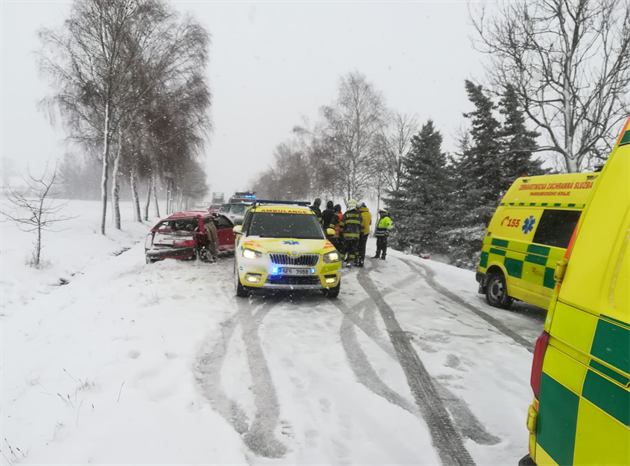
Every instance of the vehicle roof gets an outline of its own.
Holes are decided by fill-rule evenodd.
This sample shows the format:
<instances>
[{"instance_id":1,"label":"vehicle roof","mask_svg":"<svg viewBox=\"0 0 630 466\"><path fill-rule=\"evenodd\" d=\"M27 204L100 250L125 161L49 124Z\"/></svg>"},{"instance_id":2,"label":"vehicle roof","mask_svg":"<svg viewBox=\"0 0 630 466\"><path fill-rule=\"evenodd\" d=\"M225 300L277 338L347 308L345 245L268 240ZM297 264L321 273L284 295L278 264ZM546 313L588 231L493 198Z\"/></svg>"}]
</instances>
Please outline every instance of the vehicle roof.
<instances>
[{"instance_id":1,"label":"vehicle roof","mask_svg":"<svg viewBox=\"0 0 630 466\"><path fill-rule=\"evenodd\" d=\"M278 213L301 214L308 214L315 215L308 206L304 206L292 204L261 204L254 207L251 212L270 213Z\"/></svg>"},{"instance_id":2,"label":"vehicle roof","mask_svg":"<svg viewBox=\"0 0 630 466\"><path fill-rule=\"evenodd\" d=\"M500 204L509 204L526 206L545 203L551 206L555 204L575 204L575 208L583 208L587 201L592 189L593 184L599 173L586 172L588 173L575 173L526 177L519 178L512 184Z\"/></svg>"},{"instance_id":3,"label":"vehicle roof","mask_svg":"<svg viewBox=\"0 0 630 466\"><path fill-rule=\"evenodd\" d=\"M203 210L190 210L192 211L188 211L176 213L166 218L169 219L175 219L194 218L198 216L198 215L203 217L210 216L211 216L211 212L210 214L207 210L201 211Z\"/></svg>"}]
</instances>

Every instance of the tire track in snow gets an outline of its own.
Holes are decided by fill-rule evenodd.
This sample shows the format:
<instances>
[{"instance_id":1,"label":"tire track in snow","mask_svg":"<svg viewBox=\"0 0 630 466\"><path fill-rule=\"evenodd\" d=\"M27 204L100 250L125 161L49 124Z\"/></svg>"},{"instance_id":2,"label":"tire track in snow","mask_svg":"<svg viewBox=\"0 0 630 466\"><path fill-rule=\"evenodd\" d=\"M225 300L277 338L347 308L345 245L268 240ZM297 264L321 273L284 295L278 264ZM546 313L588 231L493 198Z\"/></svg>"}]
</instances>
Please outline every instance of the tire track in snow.
<instances>
[{"instance_id":1,"label":"tire track in snow","mask_svg":"<svg viewBox=\"0 0 630 466\"><path fill-rule=\"evenodd\" d=\"M274 431L279 422L280 410L276 391L262 347L258 331L260 324L264 318L275 305L280 303L283 299L277 299L271 306L263 306L255 316L252 314L254 310L249 302L237 301L239 310L238 312L243 333L243 340L245 344L248 363L253 382L254 402L257 410L251 427L244 437L244 441L251 451L265 457L272 458L278 458L283 456L287 449L285 445L276 439Z\"/></svg>"},{"instance_id":2,"label":"tire track in snow","mask_svg":"<svg viewBox=\"0 0 630 466\"><path fill-rule=\"evenodd\" d=\"M356 334L352 324L360 329L371 340L395 361L399 363L396 353L390 342L383 339L374 319L376 315L376 306L371 298L366 298L351 308L347 307L340 299L333 302L344 315L340 330L342 344L350 365L358 381L375 394L417 416L422 417L417 407L404 397L390 388L380 377L372 366L356 338ZM453 393L437 379L432 378L432 382L440 398L454 418L457 427L462 435L481 445L494 445L500 442L500 439L488 432L463 400ZM382 292L383 297L416 281L415 275L410 275ZM364 318L360 317L359 312L365 308Z\"/></svg>"},{"instance_id":3,"label":"tire track in snow","mask_svg":"<svg viewBox=\"0 0 630 466\"><path fill-rule=\"evenodd\" d=\"M500 321L474 306L441 285L435 279L435 272L430 268L413 262L408 259L400 259L425 280L429 286L452 301L464 307L488 323L526 349L532 354L534 351L535 343L528 340L519 335Z\"/></svg>"},{"instance_id":4,"label":"tire track in snow","mask_svg":"<svg viewBox=\"0 0 630 466\"><path fill-rule=\"evenodd\" d=\"M279 421L279 408L276 393L258 335L258 329L264 318L274 307L282 302L284 298L272 298L261 306L254 306L251 301L237 300L237 313L221 323L221 339L214 344L211 349L200 356L197 363L197 380L213 407L244 439L245 444L253 453L270 458L278 458L286 454L286 447L275 438L274 431ZM244 410L226 394L221 386L221 372L232 336L237 325L241 325L249 369L252 377L254 403L257 410L250 428L248 418Z\"/></svg>"},{"instance_id":5,"label":"tire track in snow","mask_svg":"<svg viewBox=\"0 0 630 466\"><path fill-rule=\"evenodd\" d=\"M386 302L366 270L361 270L358 275L359 283L374 302L379 310L388 332L392 344L405 375L414 398L423 418L428 425L433 444L443 464L448 465L474 465L474 461L464 446L462 438L452 422L449 413L445 407L434 386L431 378L412 345L407 333L403 331L398 322L393 311Z\"/></svg>"}]
</instances>

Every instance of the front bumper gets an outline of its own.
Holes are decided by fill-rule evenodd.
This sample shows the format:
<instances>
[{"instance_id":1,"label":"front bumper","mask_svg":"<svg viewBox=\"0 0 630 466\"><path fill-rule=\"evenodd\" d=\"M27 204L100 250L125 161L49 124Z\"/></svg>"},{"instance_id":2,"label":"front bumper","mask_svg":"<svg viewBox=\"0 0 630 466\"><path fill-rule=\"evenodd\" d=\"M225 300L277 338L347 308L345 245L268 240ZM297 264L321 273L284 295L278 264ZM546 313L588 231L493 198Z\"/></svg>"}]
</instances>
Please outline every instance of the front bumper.
<instances>
[{"instance_id":1,"label":"front bumper","mask_svg":"<svg viewBox=\"0 0 630 466\"><path fill-rule=\"evenodd\" d=\"M337 262L328 264L321 261L314 267L298 267L296 268L314 269L314 273L296 276L292 275L279 275L270 273L273 267L279 267L276 265L268 263L267 258L253 259L246 259L240 256L237 260L238 272L241 284L252 289L279 290L320 290L333 288L339 285L341 276L340 269L343 262ZM254 277L259 281L254 283L247 277Z\"/></svg>"},{"instance_id":2,"label":"front bumper","mask_svg":"<svg viewBox=\"0 0 630 466\"><path fill-rule=\"evenodd\" d=\"M149 249L145 251L146 256L151 259L179 258L184 258L196 255L196 248L192 247L174 247L172 248L159 248Z\"/></svg>"},{"instance_id":3,"label":"front bumper","mask_svg":"<svg viewBox=\"0 0 630 466\"><path fill-rule=\"evenodd\" d=\"M486 274L477 271L475 276L476 280L479 284L479 286L478 293L482 294L486 294L487 278Z\"/></svg>"}]
</instances>

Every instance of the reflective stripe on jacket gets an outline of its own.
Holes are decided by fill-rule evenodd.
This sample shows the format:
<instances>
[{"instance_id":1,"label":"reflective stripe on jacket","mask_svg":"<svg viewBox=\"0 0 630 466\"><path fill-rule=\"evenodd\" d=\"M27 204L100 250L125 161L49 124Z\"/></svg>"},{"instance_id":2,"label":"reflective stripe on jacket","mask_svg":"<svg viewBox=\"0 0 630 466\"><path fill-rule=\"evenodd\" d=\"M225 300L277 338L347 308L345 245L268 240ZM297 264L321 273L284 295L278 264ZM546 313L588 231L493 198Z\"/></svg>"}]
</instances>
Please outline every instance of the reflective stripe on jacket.
<instances>
[{"instance_id":1,"label":"reflective stripe on jacket","mask_svg":"<svg viewBox=\"0 0 630 466\"><path fill-rule=\"evenodd\" d=\"M350 239L359 238L361 233L363 229L363 219L361 213L355 209L346 212L343 217L340 223L341 227L341 231L343 235L344 239Z\"/></svg>"},{"instance_id":2,"label":"reflective stripe on jacket","mask_svg":"<svg viewBox=\"0 0 630 466\"><path fill-rule=\"evenodd\" d=\"M358 211L361 213L363 220L364 227L363 232L364 235L369 235L372 218L372 216L368 208L367 207L363 207Z\"/></svg>"},{"instance_id":3,"label":"reflective stripe on jacket","mask_svg":"<svg viewBox=\"0 0 630 466\"><path fill-rule=\"evenodd\" d=\"M387 216L383 216L379 221L376 228L375 237L385 237L389 236L390 231L392 227L392 223L390 218Z\"/></svg>"}]
</instances>

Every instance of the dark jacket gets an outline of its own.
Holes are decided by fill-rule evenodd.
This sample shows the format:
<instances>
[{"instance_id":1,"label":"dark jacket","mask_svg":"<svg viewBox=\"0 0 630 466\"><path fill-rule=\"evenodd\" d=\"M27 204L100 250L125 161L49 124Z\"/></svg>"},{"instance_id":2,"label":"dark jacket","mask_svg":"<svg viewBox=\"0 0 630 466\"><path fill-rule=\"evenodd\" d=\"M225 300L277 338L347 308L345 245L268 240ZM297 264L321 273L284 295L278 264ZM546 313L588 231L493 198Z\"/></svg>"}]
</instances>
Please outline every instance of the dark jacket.
<instances>
[{"instance_id":1,"label":"dark jacket","mask_svg":"<svg viewBox=\"0 0 630 466\"><path fill-rule=\"evenodd\" d=\"M333 202L328 200L327 207L322 213L321 216L321 222L324 228L328 228L331 222L333 214L334 214L334 209Z\"/></svg>"}]
</instances>

